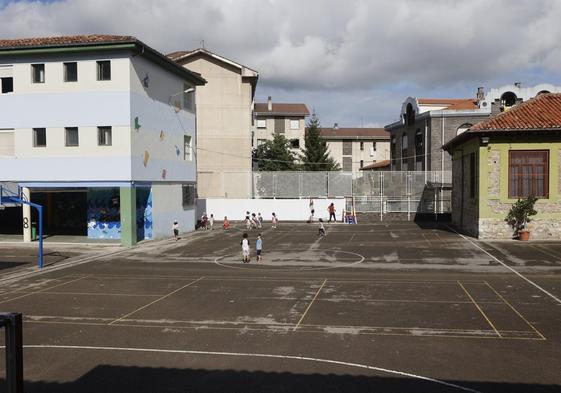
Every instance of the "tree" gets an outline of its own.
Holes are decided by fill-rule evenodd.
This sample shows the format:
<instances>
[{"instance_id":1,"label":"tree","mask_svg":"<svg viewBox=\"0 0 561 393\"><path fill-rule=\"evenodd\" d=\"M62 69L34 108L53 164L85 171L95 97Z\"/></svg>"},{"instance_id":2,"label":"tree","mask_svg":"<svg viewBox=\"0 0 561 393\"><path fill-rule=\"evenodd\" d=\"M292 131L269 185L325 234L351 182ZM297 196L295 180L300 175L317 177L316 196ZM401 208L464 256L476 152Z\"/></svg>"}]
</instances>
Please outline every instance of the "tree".
<instances>
[{"instance_id":1,"label":"tree","mask_svg":"<svg viewBox=\"0 0 561 393\"><path fill-rule=\"evenodd\" d=\"M303 164L303 169L307 171L331 171L340 170L339 164L330 157L326 141L320 137L320 121L314 112L306 128L304 153L301 157Z\"/></svg>"},{"instance_id":2,"label":"tree","mask_svg":"<svg viewBox=\"0 0 561 393\"><path fill-rule=\"evenodd\" d=\"M253 150L253 160L256 165L258 171L288 171L297 170L298 166L295 162L297 158L290 150L290 143L283 135L275 134L273 141L269 140L264 143Z\"/></svg>"}]
</instances>

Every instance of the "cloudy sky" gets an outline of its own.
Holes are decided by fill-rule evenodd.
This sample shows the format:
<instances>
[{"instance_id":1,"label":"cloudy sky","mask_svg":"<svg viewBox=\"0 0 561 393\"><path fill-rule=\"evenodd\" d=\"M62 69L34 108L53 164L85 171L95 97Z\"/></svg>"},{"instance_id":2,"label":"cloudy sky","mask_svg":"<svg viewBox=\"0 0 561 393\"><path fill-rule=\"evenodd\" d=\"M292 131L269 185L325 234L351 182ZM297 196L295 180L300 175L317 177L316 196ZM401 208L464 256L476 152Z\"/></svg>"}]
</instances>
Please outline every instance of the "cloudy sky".
<instances>
[{"instance_id":1,"label":"cloudy sky","mask_svg":"<svg viewBox=\"0 0 561 393\"><path fill-rule=\"evenodd\" d=\"M25 1L0 0L0 37L5 38L94 33L133 35L163 53L196 48L204 41L206 48L258 70L260 77L256 98L263 102L270 94L276 102L303 102L316 111L323 125L330 126L336 121L341 126L382 126L397 119L401 104L407 96L426 97L473 97L478 86L495 87L518 81L528 86L543 82L561 84L561 1L555 0L224 0L94 0Z\"/></svg>"}]
</instances>

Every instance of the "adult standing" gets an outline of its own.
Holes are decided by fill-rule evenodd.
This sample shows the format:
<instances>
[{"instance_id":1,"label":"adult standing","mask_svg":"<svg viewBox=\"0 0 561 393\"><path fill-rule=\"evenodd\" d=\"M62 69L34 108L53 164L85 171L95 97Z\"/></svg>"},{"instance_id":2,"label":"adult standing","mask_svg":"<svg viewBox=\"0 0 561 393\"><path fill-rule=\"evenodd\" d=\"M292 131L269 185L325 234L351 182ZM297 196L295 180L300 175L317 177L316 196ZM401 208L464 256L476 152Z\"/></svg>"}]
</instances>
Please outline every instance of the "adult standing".
<instances>
[{"instance_id":1,"label":"adult standing","mask_svg":"<svg viewBox=\"0 0 561 393\"><path fill-rule=\"evenodd\" d=\"M328 222L331 222L331 218L333 218L334 222L336 222L336 216L335 214L336 210L333 202L328 206L329 218Z\"/></svg>"}]
</instances>

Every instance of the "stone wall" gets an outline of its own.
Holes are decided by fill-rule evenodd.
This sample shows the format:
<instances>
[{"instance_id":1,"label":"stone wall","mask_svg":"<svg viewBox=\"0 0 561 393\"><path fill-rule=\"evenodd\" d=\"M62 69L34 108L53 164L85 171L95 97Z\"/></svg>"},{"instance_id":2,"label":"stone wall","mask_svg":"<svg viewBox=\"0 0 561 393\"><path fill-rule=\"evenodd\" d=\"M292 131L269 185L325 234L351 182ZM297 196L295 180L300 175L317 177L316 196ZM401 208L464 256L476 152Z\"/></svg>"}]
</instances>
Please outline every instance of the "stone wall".
<instances>
[{"instance_id":1,"label":"stone wall","mask_svg":"<svg viewBox=\"0 0 561 393\"><path fill-rule=\"evenodd\" d=\"M512 239L514 235L513 230L504 220L500 219L479 218L479 239ZM528 225L531 235L531 239L561 239L561 221L558 219L533 219Z\"/></svg>"}]
</instances>

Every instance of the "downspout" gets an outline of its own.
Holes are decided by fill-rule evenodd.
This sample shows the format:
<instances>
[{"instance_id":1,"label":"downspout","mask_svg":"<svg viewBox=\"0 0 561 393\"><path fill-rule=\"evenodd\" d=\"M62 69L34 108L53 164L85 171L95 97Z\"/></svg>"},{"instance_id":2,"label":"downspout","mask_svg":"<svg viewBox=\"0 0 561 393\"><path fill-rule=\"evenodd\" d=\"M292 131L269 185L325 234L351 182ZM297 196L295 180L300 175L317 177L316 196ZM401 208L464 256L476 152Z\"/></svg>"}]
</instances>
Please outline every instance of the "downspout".
<instances>
[{"instance_id":1,"label":"downspout","mask_svg":"<svg viewBox=\"0 0 561 393\"><path fill-rule=\"evenodd\" d=\"M442 148L444 144L444 123L445 119L443 113L441 113L441 144L442 142L441 149L441 173L440 177L441 177L439 194L440 200L440 212L442 215L443 211L443 201L442 196L443 188L443 184L444 162L444 149Z\"/></svg>"},{"instance_id":2,"label":"downspout","mask_svg":"<svg viewBox=\"0 0 561 393\"><path fill-rule=\"evenodd\" d=\"M426 119L425 122L424 143L424 168L425 180L425 184L427 184L427 179L428 173L427 175L428 167L428 119Z\"/></svg>"}]
</instances>

